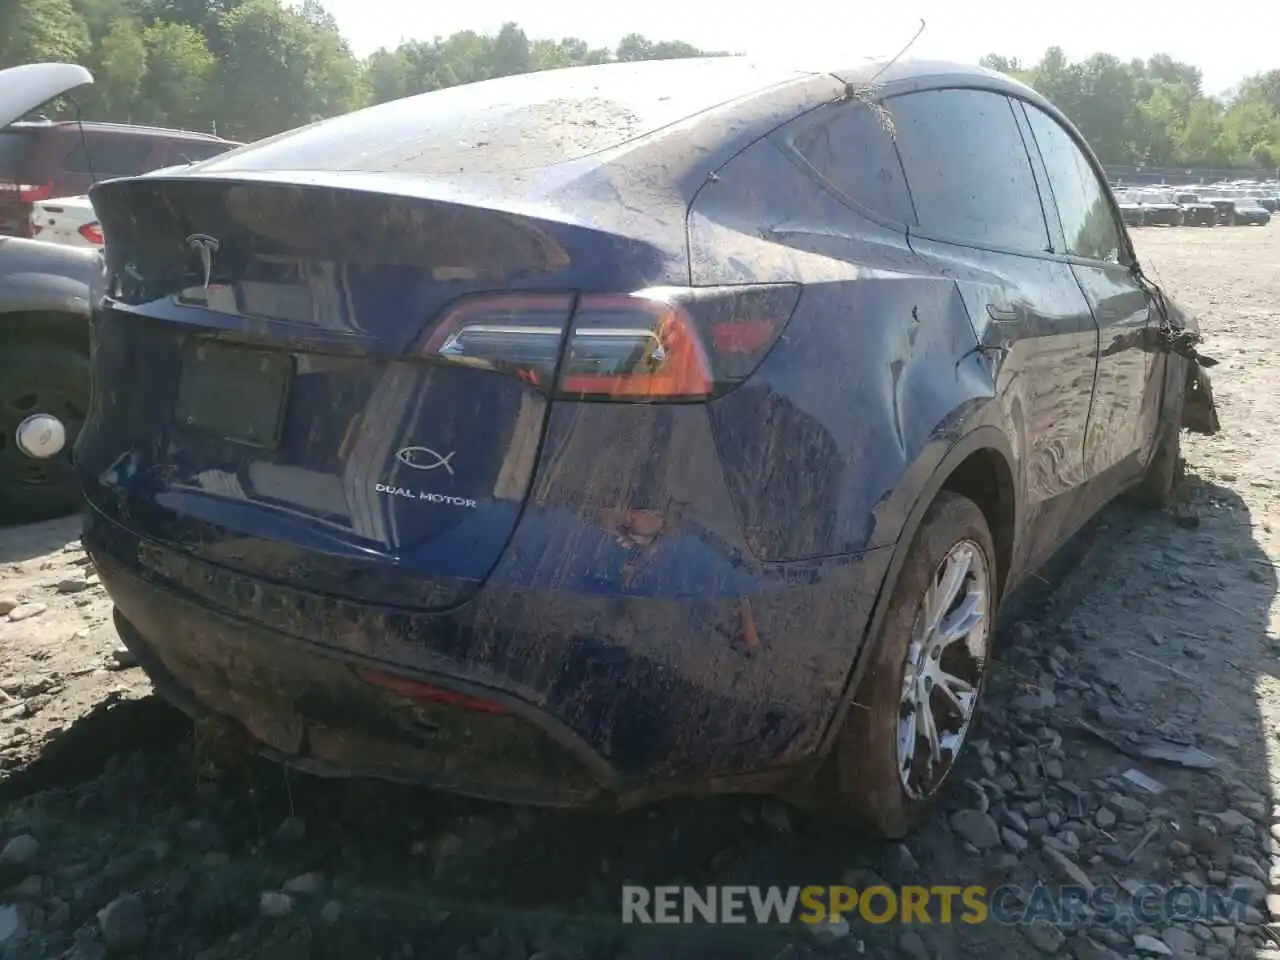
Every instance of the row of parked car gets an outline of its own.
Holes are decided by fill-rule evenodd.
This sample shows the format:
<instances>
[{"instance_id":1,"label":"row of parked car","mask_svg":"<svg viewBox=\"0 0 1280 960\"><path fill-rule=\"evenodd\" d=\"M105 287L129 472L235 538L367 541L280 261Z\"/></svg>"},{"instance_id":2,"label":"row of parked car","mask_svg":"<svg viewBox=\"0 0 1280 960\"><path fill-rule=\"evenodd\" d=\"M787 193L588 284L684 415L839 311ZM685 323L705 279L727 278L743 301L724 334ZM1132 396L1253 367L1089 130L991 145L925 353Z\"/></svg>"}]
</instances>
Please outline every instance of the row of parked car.
<instances>
[{"instance_id":1,"label":"row of parked car","mask_svg":"<svg viewBox=\"0 0 1280 960\"><path fill-rule=\"evenodd\" d=\"M1116 184L1112 185L1125 224L1130 227L1157 226L1236 226L1268 224L1280 203L1280 183L1224 183L1194 188L1126 188Z\"/></svg>"}]
</instances>

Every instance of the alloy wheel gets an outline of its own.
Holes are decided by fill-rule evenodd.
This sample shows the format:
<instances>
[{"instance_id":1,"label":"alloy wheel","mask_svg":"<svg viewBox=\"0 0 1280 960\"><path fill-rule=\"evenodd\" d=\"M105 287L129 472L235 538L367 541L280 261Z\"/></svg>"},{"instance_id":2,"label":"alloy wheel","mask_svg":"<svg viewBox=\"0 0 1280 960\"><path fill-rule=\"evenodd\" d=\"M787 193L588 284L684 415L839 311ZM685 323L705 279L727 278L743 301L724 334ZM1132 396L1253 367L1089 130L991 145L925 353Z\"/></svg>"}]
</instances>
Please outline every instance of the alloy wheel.
<instances>
[{"instance_id":1,"label":"alloy wheel","mask_svg":"<svg viewBox=\"0 0 1280 960\"><path fill-rule=\"evenodd\" d=\"M976 542L963 539L950 549L938 567L916 615L904 673L899 716L897 760L903 791L910 797L922 801L936 793L948 775L963 744L976 709L989 651L992 577L985 554Z\"/></svg>"}]
</instances>

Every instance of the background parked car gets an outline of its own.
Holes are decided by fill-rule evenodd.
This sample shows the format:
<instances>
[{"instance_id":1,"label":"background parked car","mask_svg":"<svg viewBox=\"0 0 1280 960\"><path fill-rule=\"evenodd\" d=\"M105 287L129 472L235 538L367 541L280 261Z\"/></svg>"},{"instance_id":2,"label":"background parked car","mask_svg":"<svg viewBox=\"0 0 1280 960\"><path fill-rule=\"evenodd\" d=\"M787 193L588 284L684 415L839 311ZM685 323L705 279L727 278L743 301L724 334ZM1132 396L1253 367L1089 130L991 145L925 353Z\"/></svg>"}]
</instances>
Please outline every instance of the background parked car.
<instances>
[{"instance_id":1,"label":"background parked car","mask_svg":"<svg viewBox=\"0 0 1280 960\"><path fill-rule=\"evenodd\" d=\"M102 249L104 242L97 216L87 195L38 202L33 205L31 235L33 239L70 246Z\"/></svg>"},{"instance_id":2,"label":"background parked car","mask_svg":"<svg viewBox=\"0 0 1280 960\"><path fill-rule=\"evenodd\" d=\"M1214 206L1217 213L1217 222L1221 225L1235 225L1235 208L1233 199L1218 195L1206 198L1207 202Z\"/></svg>"},{"instance_id":3,"label":"background parked car","mask_svg":"<svg viewBox=\"0 0 1280 960\"><path fill-rule=\"evenodd\" d=\"M1139 227L1145 224L1143 208L1139 198L1133 193L1129 191L1125 191L1116 193L1116 198L1123 222L1128 227Z\"/></svg>"},{"instance_id":4,"label":"background parked car","mask_svg":"<svg viewBox=\"0 0 1280 960\"><path fill-rule=\"evenodd\" d=\"M1181 207L1173 200L1171 195L1161 194L1147 194L1141 199L1144 225L1179 226L1183 221L1183 212Z\"/></svg>"},{"instance_id":5,"label":"background parked car","mask_svg":"<svg viewBox=\"0 0 1280 960\"><path fill-rule=\"evenodd\" d=\"M1200 200L1199 196L1194 193L1180 193L1175 196L1175 200L1180 206L1183 212L1183 225L1192 226L1214 226L1217 222L1217 209L1211 204Z\"/></svg>"},{"instance_id":6,"label":"background parked car","mask_svg":"<svg viewBox=\"0 0 1280 960\"><path fill-rule=\"evenodd\" d=\"M65 197L34 204L32 216L32 238L42 241L76 247L85 247L102 250L105 243L100 224L89 197L84 195L76 197ZM186 168L186 164L151 172L159 173Z\"/></svg>"},{"instance_id":7,"label":"background parked car","mask_svg":"<svg viewBox=\"0 0 1280 960\"><path fill-rule=\"evenodd\" d=\"M134 175L166 166L203 160L231 149L239 144L202 133L113 123L41 120L14 122L0 132L0 235L31 236L33 204L55 198L83 195L96 180Z\"/></svg>"},{"instance_id":8,"label":"background parked car","mask_svg":"<svg viewBox=\"0 0 1280 960\"><path fill-rule=\"evenodd\" d=\"M95 280L101 277L101 258L95 249L79 249L0 234L0 518L7 522L34 519L69 512L79 506L79 488L71 469L70 452L89 405L88 321ZM6 135L5 123L76 87L93 82L86 69L72 64L33 64L0 71L0 139Z\"/></svg>"},{"instance_id":9,"label":"background parked car","mask_svg":"<svg viewBox=\"0 0 1280 960\"><path fill-rule=\"evenodd\" d=\"M1255 198L1240 198L1233 201L1234 213L1234 223L1241 225L1267 225L1271 219L1271 213Z\"/></svg>"}]
</instances>

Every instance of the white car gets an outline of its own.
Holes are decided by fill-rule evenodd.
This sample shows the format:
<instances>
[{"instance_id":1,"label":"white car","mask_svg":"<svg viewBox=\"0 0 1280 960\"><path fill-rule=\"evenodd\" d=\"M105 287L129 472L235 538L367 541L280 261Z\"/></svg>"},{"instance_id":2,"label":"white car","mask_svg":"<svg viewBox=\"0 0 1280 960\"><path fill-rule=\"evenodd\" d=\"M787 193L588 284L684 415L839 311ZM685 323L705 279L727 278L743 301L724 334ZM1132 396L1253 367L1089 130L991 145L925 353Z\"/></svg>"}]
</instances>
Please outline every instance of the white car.
<instances>
[{"instance_id":1,"label":"white car","mask_svg":"<svg viewBox=\"0 0 1280 960\"><path fill-rule=\"evenodd\" d=\"M42 241L74 246L102 249L104 242L97 216L87 195L52 199L35 203L31 214L32 238Z\"/></svg>"},{"instance_id":2,"label":"white car","mask_svg":"<svg viewBox=\"0 0 1280 960\"><path fill-rule=\"evenodd\" d=\"M104 240L99 221L90 201L86 195L45 200L34 203L31 216L32 238L42 241L71 246L94 248L102 252L104 245ZM148 175L160 175L186 168L184 164L170 166L151 171Z\"/></svg>"}]
</instances>

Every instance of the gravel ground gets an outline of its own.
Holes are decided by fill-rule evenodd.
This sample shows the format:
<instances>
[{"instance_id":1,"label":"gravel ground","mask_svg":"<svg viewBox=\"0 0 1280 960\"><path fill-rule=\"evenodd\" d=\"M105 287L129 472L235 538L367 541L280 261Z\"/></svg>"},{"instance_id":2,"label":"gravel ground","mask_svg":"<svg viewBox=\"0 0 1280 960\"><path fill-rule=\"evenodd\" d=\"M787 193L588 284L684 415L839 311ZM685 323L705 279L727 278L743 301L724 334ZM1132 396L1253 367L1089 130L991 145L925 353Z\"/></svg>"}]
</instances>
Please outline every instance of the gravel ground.
<instances>
[{"instance_id":1,"label":"gravel ground","mask_svg":"<svg viewBox=\"0 0 1280 960\"><path fill-rule=\"evenodd\" d=\"M1217 438L1186 437L1190 474L1178 515L1146 515L1116 504L1066 549L1005 612L1000 652L977 737L937 818L904 844L880 845L776 803L749 798L671 803L618 817L517 810L374 783L320 781L225 753L152 695L146 679L117 645L106 598L78 544L74 520L0 533L0 956L28 958L468 958L502 960L617 958L996 957L1273 957L1269 921L1280 902L1280 825L1273 826L1272 788L1280 769L1280 701L1273 615L1280 544L1273 529L1280 457L1280 359L1280 226L1263 229L1149 229L1135 235L1148 269L1203 319L1224 428ZM629 926L618 921L622 884L852 884L863 888L879 876L892 884L1189 884L1247 891L1252 904L1233 921L1139 925L1084 915L1058 924L924 926L854 924L827 928ZM1136 768L1165 788L1154 794L1122 776Z\"/></svg>"}]
</instances>

